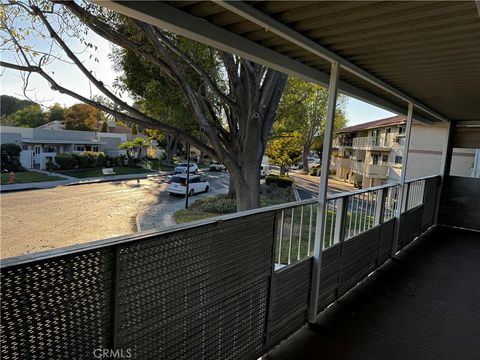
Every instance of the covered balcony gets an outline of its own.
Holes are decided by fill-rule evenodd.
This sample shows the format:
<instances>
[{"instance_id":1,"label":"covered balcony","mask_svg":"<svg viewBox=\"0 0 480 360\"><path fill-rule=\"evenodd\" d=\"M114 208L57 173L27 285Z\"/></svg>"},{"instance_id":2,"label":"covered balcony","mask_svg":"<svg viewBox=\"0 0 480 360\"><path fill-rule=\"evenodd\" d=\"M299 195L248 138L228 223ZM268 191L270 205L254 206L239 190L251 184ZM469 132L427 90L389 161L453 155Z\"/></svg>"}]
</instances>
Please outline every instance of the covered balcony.
<instances>
[{"instance_id":1,"label":"covered balcony","mask_svg":"<svg viewBox=\"0 0 480 360\"><path fill-rule=\"evenodd\" d=\"M329 107L322 162L329 165L337 90L407 115L402 175L400 182L327 197L328 171L322 172L318 199L268 207L161 229L3 260L1 264L1 350L3 359L92 359L96 349L108 349L135 359L269 359L476 359L480 351L479 281L480 179L449 176L453 146L480 148L478 93L480 20L475 1L445 3L268 2L128 2L106 1L101 4L124 14L240 55L282 71L329 86ZM409 139L412 121L449 124L450 134L444 142L444 156L438 174L407 181Z\"/></svg>"}]
</instances>

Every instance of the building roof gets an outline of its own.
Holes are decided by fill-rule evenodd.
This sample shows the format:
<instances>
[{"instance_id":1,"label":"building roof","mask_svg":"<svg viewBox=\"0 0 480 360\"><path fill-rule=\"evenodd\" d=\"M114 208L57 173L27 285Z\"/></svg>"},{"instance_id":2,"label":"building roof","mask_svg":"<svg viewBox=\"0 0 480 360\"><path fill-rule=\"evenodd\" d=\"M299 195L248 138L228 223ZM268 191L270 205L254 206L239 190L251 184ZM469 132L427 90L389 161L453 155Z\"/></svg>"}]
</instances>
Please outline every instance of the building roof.
<instances>
[{"instance_id":1,"label":"building roof","mask_svg":"<svg viewBox=\"0 0 480 360\"><path fill-rule=\"evenodd\" d=\"M79 140L47 139L26 139L22 138L22 142L26 143L41 144L78 144L85 145L90 144L94 145L101 144L106 144L106 142L92 139Z\"/></svg>"},{"instance_id":2,"label":"building roof","mask_svg":"<svg viewBox=\"0 0 480 360\"><path fill-rule=\"evenodd\" d=\"M406 118L403 116L395 116L387 118L372 121L365 123L352 126L341 129L336 133L351 133L369 129L373 129L378 128L389 126L402 124L406 122Z\"/></svg>"}]
</instances>

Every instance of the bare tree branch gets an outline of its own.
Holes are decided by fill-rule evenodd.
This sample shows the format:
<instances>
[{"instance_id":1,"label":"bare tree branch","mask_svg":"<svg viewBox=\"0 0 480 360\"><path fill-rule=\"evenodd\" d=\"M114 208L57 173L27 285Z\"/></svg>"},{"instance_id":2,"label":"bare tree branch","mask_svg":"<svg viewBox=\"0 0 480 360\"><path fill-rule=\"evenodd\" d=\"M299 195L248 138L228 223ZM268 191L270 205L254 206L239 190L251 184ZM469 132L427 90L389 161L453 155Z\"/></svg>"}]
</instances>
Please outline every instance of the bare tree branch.
<instances>
[{"instance_id":1,"label":"bare tree branch","mask_svg":"<svg viewBox=\"0 0 480 360\"><path fill-rule=\"evenodd\" d=\"M52 89L61 93L66 94L78 100L95 107L105 112L110 114L116 118L121 120L125 120L133 122L145 127L155 129L162 130L174 134L183 139L191 142L191 144L209 154L215 156L215 151L210 147L201 142L193 136L180 129L174 127L142 114L137 114L135 117L112 109L100 103L85 97L77 93L59 85L53 78L43 71L42 67L34 66L24 66L6 62L0 60L0 66L29 73L37 73L50 83Z\"/></svg>"}]
</instances>

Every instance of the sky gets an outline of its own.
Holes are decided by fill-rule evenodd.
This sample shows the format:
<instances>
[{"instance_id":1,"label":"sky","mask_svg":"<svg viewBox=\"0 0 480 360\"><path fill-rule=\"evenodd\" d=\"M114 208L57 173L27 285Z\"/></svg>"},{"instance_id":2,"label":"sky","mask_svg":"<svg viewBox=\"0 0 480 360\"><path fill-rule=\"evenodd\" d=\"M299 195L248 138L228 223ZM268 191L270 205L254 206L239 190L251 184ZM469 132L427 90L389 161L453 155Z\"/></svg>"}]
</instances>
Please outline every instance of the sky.
<instances>
[{"instance_id":1,"label":"sky","mask_svg":"<svg viewBox=\"0 0 480 360\"><path fill-rule=\"evenodd\" d=\"M115 79L119 74L114 71L109 55L113 49L110 43L91 31L87 36L87 40L97 46L97 50L84 51L84 46L76 39L70 39L69 43L72 49L76 49L82 61L103 83L108 85L111 89ZM88 98L94 95L101 94L86 78L74 65L59 61L55 61L45 69L61 85L74 90ZM30 79L27 93L29 98L47 107L57 102L65 106L70 106L80 101L68 96L51 90L47 82L37 74L32 74ZM349 126L383 118L396 115L395 114L353 98L348 97L348 101L345 109ZM0 78L0 93L25 99L23 92L23 81L18 71L7 69L1 69ZM15 54L10 51L2 51L0 55L3 61L16 63ZM42 43L35 39L28 42L42 49L48 49L49 42ZM124 93L121 98L131 104L132 100ZM54 52L61 50L54 48Z\"/></svg>"}]
</instances>

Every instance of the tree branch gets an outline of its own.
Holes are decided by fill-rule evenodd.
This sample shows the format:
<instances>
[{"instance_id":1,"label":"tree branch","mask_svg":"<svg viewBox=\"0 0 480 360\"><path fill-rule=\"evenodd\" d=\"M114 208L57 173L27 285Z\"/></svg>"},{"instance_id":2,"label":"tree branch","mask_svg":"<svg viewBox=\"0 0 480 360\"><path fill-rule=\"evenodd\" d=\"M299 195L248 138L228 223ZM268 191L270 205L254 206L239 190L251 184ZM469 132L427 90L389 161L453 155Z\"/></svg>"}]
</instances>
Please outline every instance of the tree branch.
<instances>
[{"instance_id":1,"label":"tree branch","mask_svg":"<svg viewBox=\"0 0 480 360\"><path fill-rule=\"evenodd\" d=\"M78 100L95 107L121 120L125 120L133 122L145 127L164 131L175 134L179 137L190 142L193 145L199 149L213 156L217 156L215 150L201 142L193 136L182 130L149 117L141 113L135 114L139 117L132 116L112 109L100 103L87 98L66 88L59 85L53 78L43 71L42 67L34 66L24 66L6 62L0 60L0 66L20 71L37 73L50 83L52 89L61 93L66 94Z\"/></svg>"}]
</instances>

